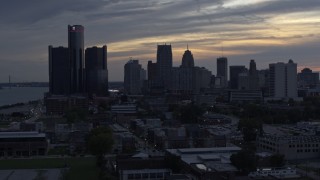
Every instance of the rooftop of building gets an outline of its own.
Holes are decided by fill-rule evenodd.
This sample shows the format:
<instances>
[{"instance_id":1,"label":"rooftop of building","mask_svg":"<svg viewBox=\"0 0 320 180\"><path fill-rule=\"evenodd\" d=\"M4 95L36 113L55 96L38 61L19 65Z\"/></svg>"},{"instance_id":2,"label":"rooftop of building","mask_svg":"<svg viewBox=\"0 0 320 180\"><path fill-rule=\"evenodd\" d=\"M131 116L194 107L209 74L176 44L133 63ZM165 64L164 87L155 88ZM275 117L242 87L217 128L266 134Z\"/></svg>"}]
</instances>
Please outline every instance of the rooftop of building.
<instances>
[{"instance_id":1,"label":"rooftop of building","mask_svg":"<svg viewBox=\"0 0 320 180\"><path fill-rule=\"evenodd\" d=\"M9 138L44 138L46 137L44 133L34 132L0 132L0 139Z\"/></svg>"}]
</instances>

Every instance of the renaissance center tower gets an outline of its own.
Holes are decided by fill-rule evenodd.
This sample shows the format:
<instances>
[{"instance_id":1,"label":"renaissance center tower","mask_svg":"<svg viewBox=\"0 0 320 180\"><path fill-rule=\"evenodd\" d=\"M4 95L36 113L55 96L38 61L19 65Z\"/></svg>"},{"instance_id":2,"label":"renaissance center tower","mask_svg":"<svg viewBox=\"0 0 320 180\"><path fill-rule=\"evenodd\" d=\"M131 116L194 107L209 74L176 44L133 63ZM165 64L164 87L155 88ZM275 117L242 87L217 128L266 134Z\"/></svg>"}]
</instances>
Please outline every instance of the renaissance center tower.
<instances>
[{"instance_id":1,"label":"renaissance center tower","mask_svg":"<svg viewBox=\"0 0 320 180\"><path fill-rule=\"evenodd\" d=\"M68 44L70 63L70 92L71 94L84 93L85 91L85 84L84 86L85 81L84 68L85 70L84 63L84 27L80 25L69 25L68 28Z\"/></svg>"}]
</instances>

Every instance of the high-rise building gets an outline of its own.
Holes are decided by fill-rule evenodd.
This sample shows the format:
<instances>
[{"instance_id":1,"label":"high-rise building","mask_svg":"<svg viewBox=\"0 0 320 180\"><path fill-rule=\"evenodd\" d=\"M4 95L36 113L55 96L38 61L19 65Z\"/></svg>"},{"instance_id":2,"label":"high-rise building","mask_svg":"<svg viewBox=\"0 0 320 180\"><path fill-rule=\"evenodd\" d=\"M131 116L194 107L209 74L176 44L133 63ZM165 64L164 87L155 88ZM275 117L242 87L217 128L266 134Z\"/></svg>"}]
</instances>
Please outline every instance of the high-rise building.
<instances>
[{"instance_id":1,"label":"high-rise building","mask_svg":"<svg viewBox=\"0 0 320 180\"><path fill-rule=\"evenodd\" d=\"M279 63L269 64L269 70L270 96L274 98L296 98L297 96L297 64L295 63L291 60L290 59L288 63Z\"/></svg>"},{"instance_id":2,"label":"high-rise building","mask_svg":"<svg viewBox=\"0 0 320 180\"><path fill-rule=\"evenodd\" d=\"M70 74L71 72L70 81L70 92L71 94L84 93L85 91L85 87L84 82L85 84L84 69L85 69L84 65L84 27L80 25L69 25L68 28L68 43L70 62Z\"/></svg>"},{"instance_id":3,"label":"high-rise building","mask_svg":"<svg viewBox=\"0 0 320 180\"><path fill-rule=\"evenodd\" d=\"M49 91L51 94L58 95L64 95L69 94L70 88L69 76L70 76L69 72L69 67L70 67L69 63L69 59L68 48L62 47L55 47L49 46Z\"/></svg>"},{"instance_id":4,"label":"high-rise building","mask_svg":"<svg viewBox=\"0 0 320 180\"><path fill-rule=\"evenodd\" d=\"M259 70L258 73L259 81L258 85L259 83L259 88L262 90L264 98L265 97L269 97L269 90L270 92L269 84L270 86L269 81L269 69L264 69L266 70Z\"/></svg>"},{"instance_id":5,"label":"high-rise building","mask_svg":"<svg viewBox=\"0 0 320 180\"><path fill-rule=\"evenodd\" d=\"M171 45L158 45L157 50L157 80L164 89L168 89L170 84L171 71L172 67L172 49Z\"/></svg>"},{"instance_id":6,"label":"high-rise building","mask_svg":"<svg viewBox=\"0 0 320 180\"><path fill-rule=\"evenodd\" d=\"M305 69L301 70L301 73L298 73L298 83L299 87L307 87L311 88L317 86L319 83L319 73L312 72L312 70L308 68L303 68Z\"/></svg>"},{"instance_id":7,"label":"high-rise building","mask_svg":"<svg viewBox=\"0 0 320 180\"><path fill-rule=\"evenodd\" d=\"M246 71L244 71L240 73L239 72L238 79L238 89L241 90L250 90L250 77L249 73L247 69L244 70Z\"/></svg>"},{"instance_id":8,"label":"high-rise building","mask_svg":"<svg viewBox=\"0 0 320 180\"><path fill-rule=\"evenodd\" d=\"M233 89L237 89L239 88L238 84L239 80L239 74L245 71L246 71L246 70L245 66L231 66L229 67L230 71L230 88Z\"/></svg>"},{"instance_id":9,"label":"high-rise building","mask_svg":"<svg viewBox=\"0 0 320 180\"><path fill-rule=\"evenodd\" d=\"M184 68L190 68L194 67L194 60L193 55L189 49L187 49L184 54L183 54L181 67Z\"/></svg>"},{"instance_id":10,"label":"high-rise building","mask_svg":"<svg viewBox=\"0 0 320 180\"><path fill-rule=\"evenodd\" d=\"M107 59L107 46L104 46L100 48L99 47L95 47L87 48L85 51L85 60L86 80L86 90L90 97L91 96L107 96L108 94L108 80Z\"/></svg>"},{"instance_id":11,"label":"high-rise building","mask_svg":"<svg viewBox=\"0 0 320 180\"><path fill-rule=\"evenodd\" d=\"M125 64L124 69L124 88L127 94L141 94L142 86L143 86L143 82L146 78L146 73L139 63L139 60L130 60Z\"/></svg>"},{"instance_id":12,"label":"high-rise building","mask_svg":"<svg viewBox=\"0 0 320 180\"><path fill-rule=\"evenodd\" d=\"M193 86L194 82L193 83L194 69L192 68L188 68L174 67L172 68L171 79L171 84L170 88L169 88L172 93L183 94L192 94L193 90Z\"/></svg>"},{"instance_id":13,"label":"high-rise building","mask_svg":"<svg viewBox=\"0 0 320 180\"><path fill-rule=\"evenodd\" d=\"M255 90L259 89L259 79L258 72L256 68L256 65L255 60L251 60L250 62L249 75L249 89L251 90Z\"/></svg>"},{"instance_id":14,"label":"high-rise building","mask_svg":"<svg viewBox=\"0 0 320 180\"><path fill-rule=\"evenodd\" d=\"M221 79L221 87L227 87L228 83L228 65L227 58L225 57L220 57L218 58L217 59L217 77L220 77Z\"/></svg>"},{"instance_id":15,"label":"high-rise building","mask_svg":"<svg viewBox=\"0 0 320 180\"><path fill-rule=\"evenodd\" d=\"M193 70L193 93L196 94L200 93L201 91L210 87L212 75L211 71L203 67L194 67Z\"/></svg>"}]
</instances>

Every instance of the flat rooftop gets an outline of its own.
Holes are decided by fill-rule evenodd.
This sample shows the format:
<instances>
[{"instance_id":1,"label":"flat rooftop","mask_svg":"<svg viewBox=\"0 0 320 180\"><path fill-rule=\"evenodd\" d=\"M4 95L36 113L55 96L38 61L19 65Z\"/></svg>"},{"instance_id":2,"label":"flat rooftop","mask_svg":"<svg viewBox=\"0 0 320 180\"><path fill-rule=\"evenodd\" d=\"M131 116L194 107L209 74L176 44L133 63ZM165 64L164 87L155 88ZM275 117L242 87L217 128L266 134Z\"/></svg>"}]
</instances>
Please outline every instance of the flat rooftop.
<instances>
[{"instance_id":1,"label":"flat rooftop","mask_svg":"<svg viewBox=\"0 0 320 180\"><path fill-rule=\"evenodd\" d=\"M0 139L9 138L44 138L46 137L44 133L32 132L0 132Z\"/></svg>"}]
</instances>

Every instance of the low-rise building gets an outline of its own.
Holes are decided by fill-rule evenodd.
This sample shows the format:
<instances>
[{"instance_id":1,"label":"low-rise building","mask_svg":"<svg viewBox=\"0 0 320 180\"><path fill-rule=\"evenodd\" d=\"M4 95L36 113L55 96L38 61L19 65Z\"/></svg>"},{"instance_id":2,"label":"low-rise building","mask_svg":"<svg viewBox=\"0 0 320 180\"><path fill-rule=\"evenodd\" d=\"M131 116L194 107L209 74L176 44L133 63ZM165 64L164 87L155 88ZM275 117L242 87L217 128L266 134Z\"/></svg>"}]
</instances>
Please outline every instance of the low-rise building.
<instances>
[{"instance_id":1,"label":"low-rise building","mask_svg":"<svg viewBox=\"0 0 320 180\"><path fill-rule=\"evenodd\" d=\"M139 154L132 156L118 156L116 162L117 160L117 168L116 170L119 176L119 180L136 180L141 179L156 180L164 180L171 175L172 171L169 169L164 157L151 157L150 158L148 154L140 153Z\"/></svg>"},{"instance_id":2,"label":"low-rise building","mask_svg":"<svg viewBox=\"0 0 320 180\"><path fill-rule=\"evenodd\" d=\"M15 156L19 157L26 156L33 156L46 155L47 153L48 144L45 133L33 132L0 132L0 157L8 157Z\"/></svg>"},{"instance_id":3,"label":"low-rise building","mask_svg":"<svg viewBox=\"0 0 320 180\"><path fill-rule=\"evenodd\" d=\"M258 150L263 151L265 151L277 154L281 154L285 155L285 158L289 160L305 159L318 158L320 157L320 136L303 136L305 135L297 136L291 136L283 135L285 136L269 135L264 135L257 138L257 146Z\"/></svg>"},{"instance_id":4,"label":"low-rise building","mask_svg":"<svg viewBox=\"0 0 320 180\"><path fill-rule=\"evenodd\" d=\"M234 179L235 174L237 170L231 163L230 158L232 154L239 152L241 148L235 146L233 147L228 147L206 148L199 148L177 149L167 149L166 152L168 156L174 156L179 157L179 165L182 173L187 174L193 179L212 179L212 177L219 180L222 179Z\"/></svg>"},{"instance_id":5,"label":"low-rise building","mask_svg":"<svg viewBox=\"0 0 320 180\"><path fill-rule=\"evenodd\" d=\"M231 90L233 91L229 91L229 102L237 102L241 103L246 102L259 102L263 101L263 95L262 91L258 90Z\"/></svg>"}]
</instances>

